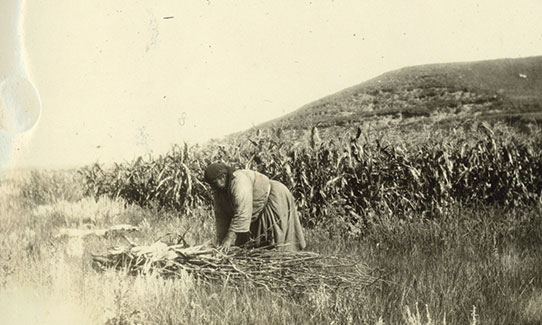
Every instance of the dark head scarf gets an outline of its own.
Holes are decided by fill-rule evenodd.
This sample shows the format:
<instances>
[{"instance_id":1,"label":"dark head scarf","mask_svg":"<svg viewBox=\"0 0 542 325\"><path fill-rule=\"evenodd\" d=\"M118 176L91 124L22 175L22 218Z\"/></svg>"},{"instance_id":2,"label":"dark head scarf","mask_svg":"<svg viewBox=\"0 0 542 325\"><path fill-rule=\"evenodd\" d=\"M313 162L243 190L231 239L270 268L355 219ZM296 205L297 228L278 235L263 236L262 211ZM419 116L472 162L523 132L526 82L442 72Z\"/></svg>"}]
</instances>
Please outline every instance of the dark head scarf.
<instances>
[{"instance_id":1,"label":"dark head scarf","mask_svg":"<svg viewBox=\"0 0 542 325\"><path fill-rule=\"evenodd\" d=\"M228 180L229 180L232 173L233 173L234 169L223 163L219 162L220 163L214 163L209 165L205 170L204 174L204 178L207 183L211 184L215 179L224 174L228 174Z\"/></svg>"}]
</instances>

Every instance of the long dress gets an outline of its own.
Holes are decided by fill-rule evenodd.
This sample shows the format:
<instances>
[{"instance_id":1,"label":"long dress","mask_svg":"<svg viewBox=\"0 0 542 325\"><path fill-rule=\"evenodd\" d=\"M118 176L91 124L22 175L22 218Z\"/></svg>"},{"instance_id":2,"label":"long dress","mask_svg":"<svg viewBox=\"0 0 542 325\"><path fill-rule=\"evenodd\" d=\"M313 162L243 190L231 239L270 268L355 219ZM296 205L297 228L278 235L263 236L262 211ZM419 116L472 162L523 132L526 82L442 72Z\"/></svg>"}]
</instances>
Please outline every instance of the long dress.
<instances>
[{"instance_id":1,"label":"long dress","mask_svg":"<svg viewBox=\"0 0 542 325\"><path fill-rule=\"evenodd\" d=\"M297 251L305 248L306 243L293 196L286 186L277 181L270 180L267 176L255 171L242 169L234 171L226 191L215 192L214 207L216 224L217 240L220 244L230 230L237 233L236 245L244 245L252 247L274 246L282 250Z\"/></svg>"}]
</instances>

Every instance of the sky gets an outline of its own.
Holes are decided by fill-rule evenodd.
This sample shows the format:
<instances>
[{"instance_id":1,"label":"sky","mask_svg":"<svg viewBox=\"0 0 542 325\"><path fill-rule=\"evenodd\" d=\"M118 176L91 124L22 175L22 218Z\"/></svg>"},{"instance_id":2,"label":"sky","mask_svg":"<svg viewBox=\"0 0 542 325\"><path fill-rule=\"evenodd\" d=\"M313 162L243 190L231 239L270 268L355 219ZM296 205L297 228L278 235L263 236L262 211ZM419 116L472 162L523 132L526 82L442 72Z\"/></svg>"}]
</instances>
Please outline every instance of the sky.
<instances>
[{"instance_id":1,"label":"sky","mask_svg":"<svg viewBox=\"0 0 542 325\"><path fill-rule=\"evenodd\" d=\"M502 1L375 1L315 1L141 0L40 0L30 1L2 0L0 13L0 168L34 167L41 168L75 167L98 162L102 163L130 161L141 155L156 155L167 152L173 144L203 142L249 128L291 112L303 105L391 70L414 65L542 55L542 0Z\"/></svg>"}]
</instances>

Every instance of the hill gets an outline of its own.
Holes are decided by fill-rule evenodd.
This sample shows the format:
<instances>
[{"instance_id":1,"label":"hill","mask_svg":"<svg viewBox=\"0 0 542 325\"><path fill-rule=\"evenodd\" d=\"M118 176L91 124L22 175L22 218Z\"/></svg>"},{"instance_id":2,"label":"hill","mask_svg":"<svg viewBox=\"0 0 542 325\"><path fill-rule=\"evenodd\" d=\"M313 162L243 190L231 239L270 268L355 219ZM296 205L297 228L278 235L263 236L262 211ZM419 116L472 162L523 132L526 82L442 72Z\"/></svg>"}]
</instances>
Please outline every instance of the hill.
<instances>
[{"instance_id":1,"label":"hill","mask_svg":"<svg viewBox=\"0 0 542 325\"><path fill-rule=\"evenodd\" d=\"M505 120L511 122L523 122L542 121L542 56L516 59L504 59L474 62L436 64L408 67L386 73L370 80L310 103L285 116L260 125L256 128L306 129L316 125L323 128L348 126L368 122L380 127L401 126L423 123L445 123L450 121L475 118L490 120Z\"/></svg>"}]
</instances>

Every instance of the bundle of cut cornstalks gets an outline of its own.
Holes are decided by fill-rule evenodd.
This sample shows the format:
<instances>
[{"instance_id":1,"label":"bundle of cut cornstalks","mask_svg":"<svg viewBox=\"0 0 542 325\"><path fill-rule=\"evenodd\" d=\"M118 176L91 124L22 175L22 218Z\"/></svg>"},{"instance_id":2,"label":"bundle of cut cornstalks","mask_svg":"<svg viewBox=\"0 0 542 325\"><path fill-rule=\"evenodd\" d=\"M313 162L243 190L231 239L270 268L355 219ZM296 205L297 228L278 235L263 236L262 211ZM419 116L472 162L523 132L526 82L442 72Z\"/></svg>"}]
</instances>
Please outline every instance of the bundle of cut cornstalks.
<instances>
[{"instance_id":1,"label":"bundle of cut cornstalks","mask_svg":"<svg viewBox=\"0 0 542 325\"><path fill-rule=\"evenodd\" d=\"M265 248L250 249L234 248L227 252L223 252L211 246L203 245L188 247L184 245L168 245L161 242L157 242L149 246L138 246L110 249L107 255L94 255L94 265L103 270L109 268L126 271L131 274L146 274L153 273L167 277L179 275L186 272L198 279L210 283L218 282L232 286L251 285L262 287L274 292L294 294L322 288L332 291L343 288L361 290L378 280L367 266L344 257L335 257L325 256L312 252L291 252Z\"/></svg>"}]
</instances>

